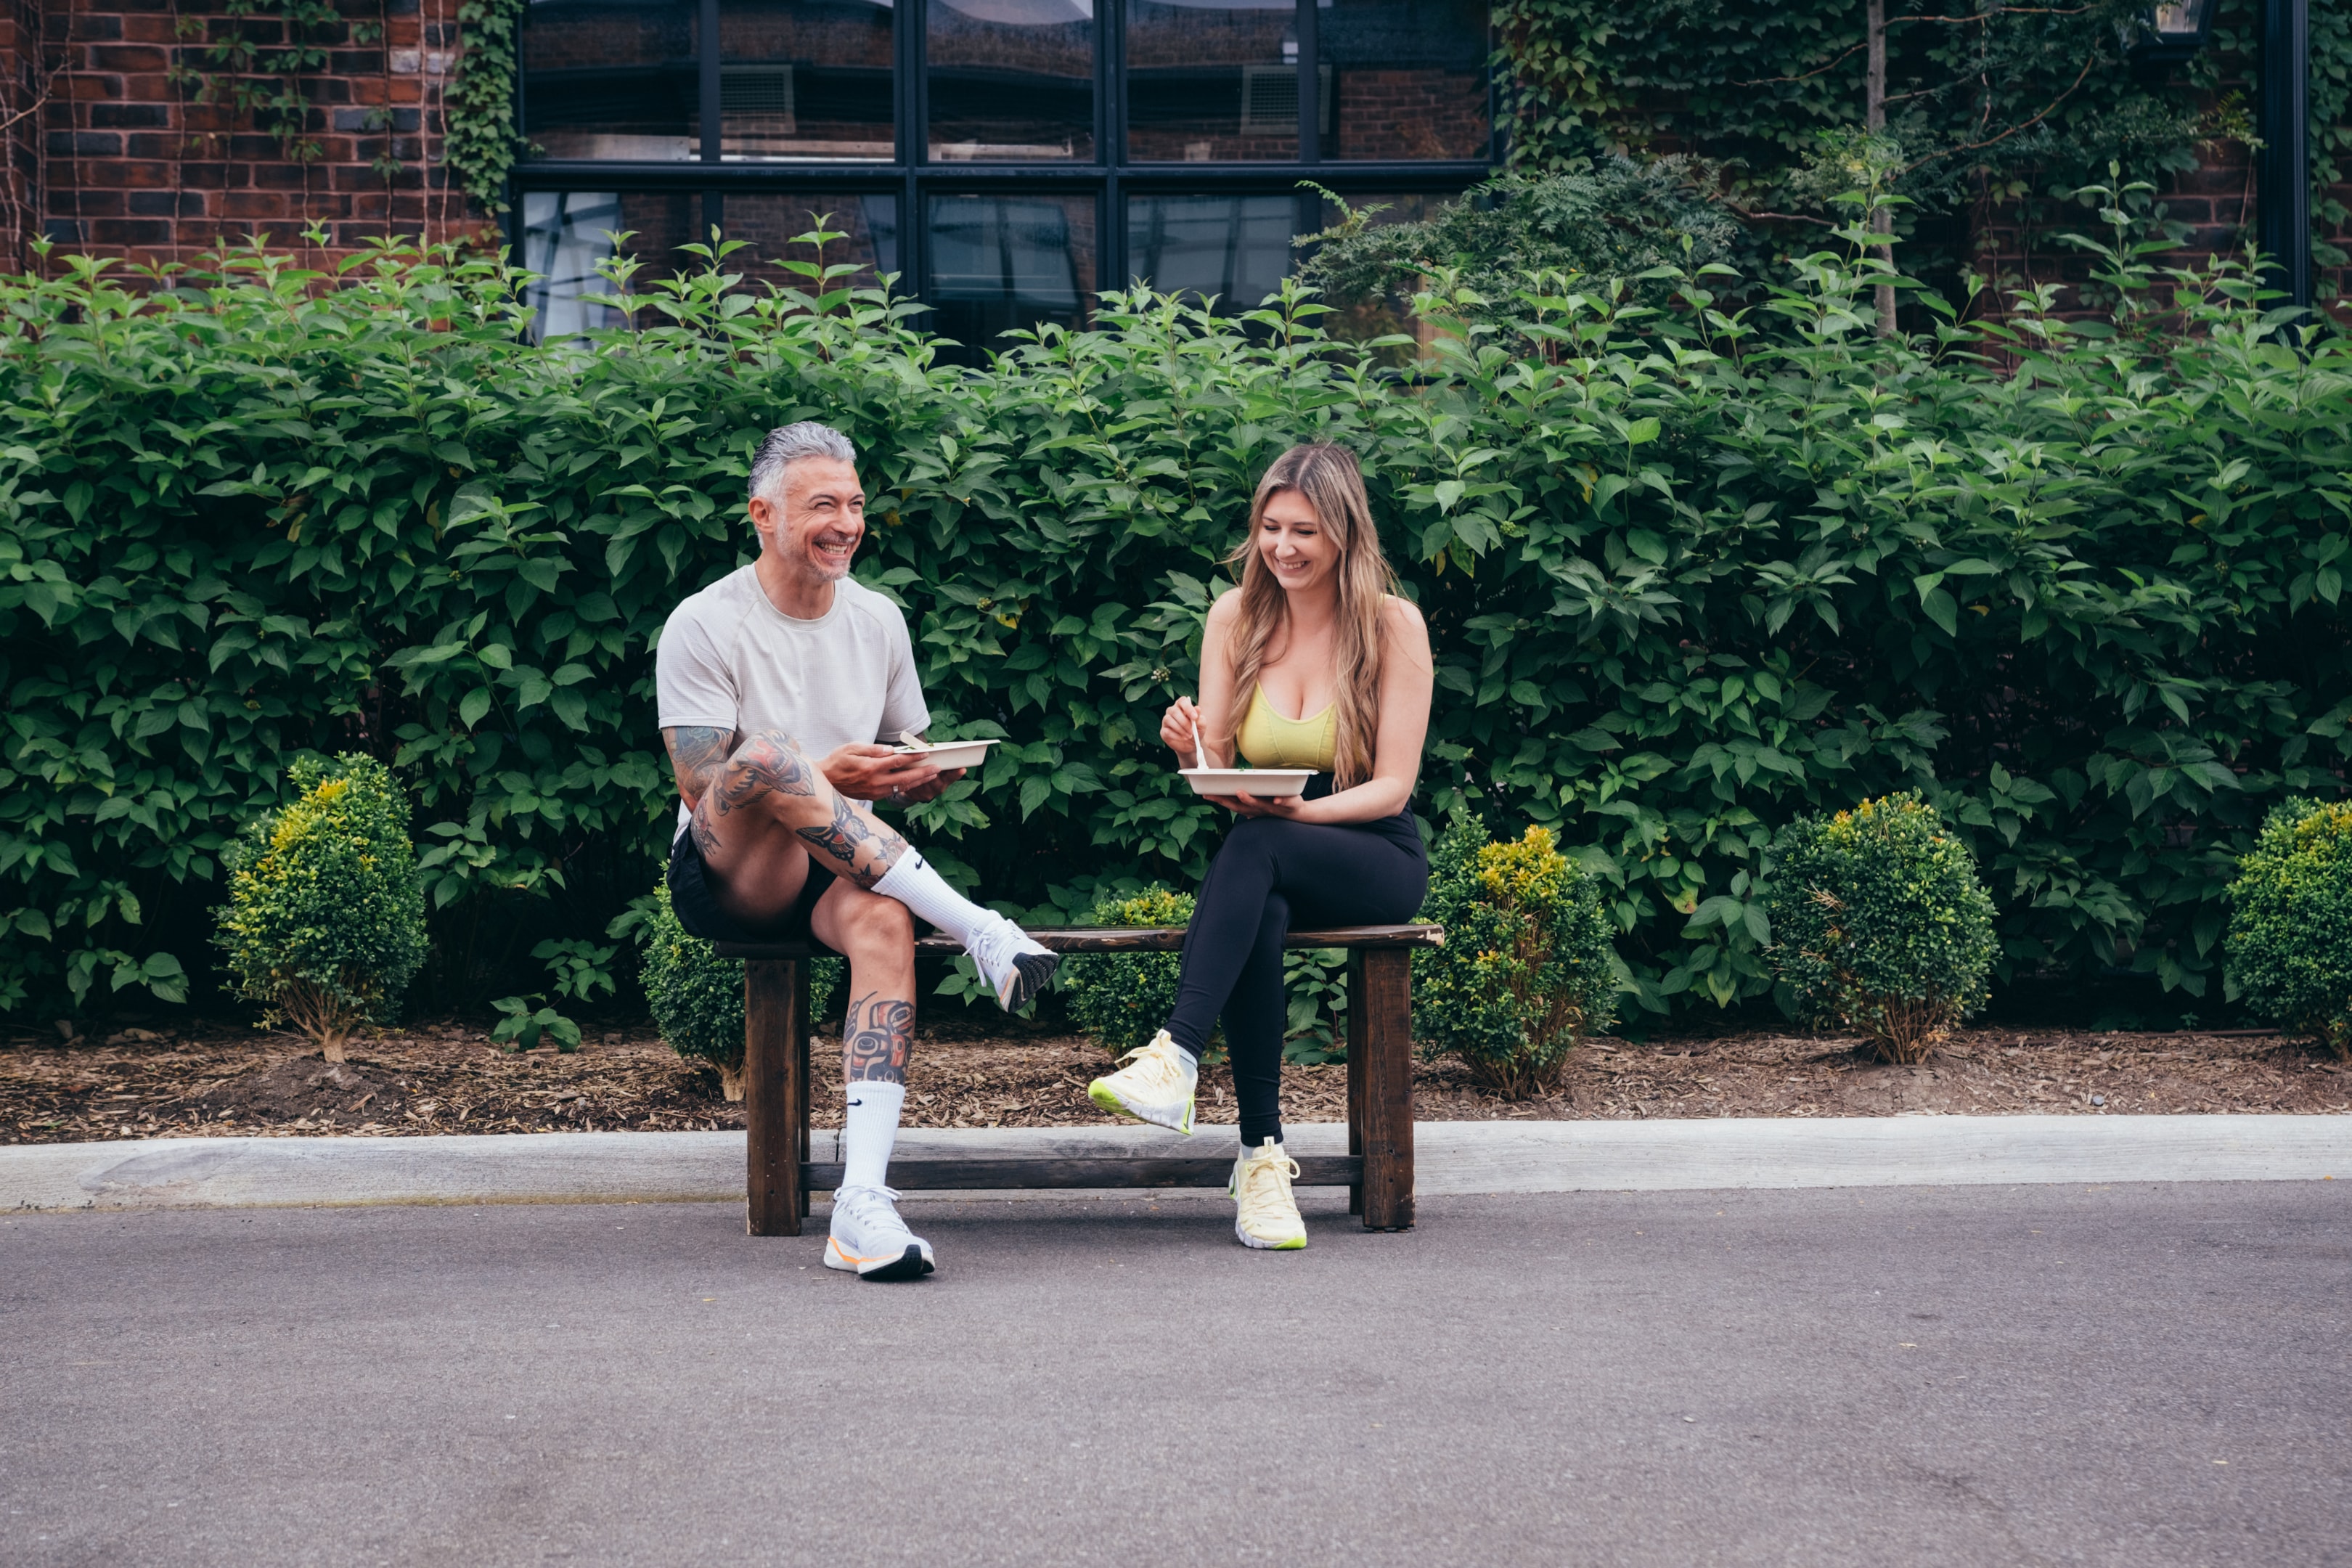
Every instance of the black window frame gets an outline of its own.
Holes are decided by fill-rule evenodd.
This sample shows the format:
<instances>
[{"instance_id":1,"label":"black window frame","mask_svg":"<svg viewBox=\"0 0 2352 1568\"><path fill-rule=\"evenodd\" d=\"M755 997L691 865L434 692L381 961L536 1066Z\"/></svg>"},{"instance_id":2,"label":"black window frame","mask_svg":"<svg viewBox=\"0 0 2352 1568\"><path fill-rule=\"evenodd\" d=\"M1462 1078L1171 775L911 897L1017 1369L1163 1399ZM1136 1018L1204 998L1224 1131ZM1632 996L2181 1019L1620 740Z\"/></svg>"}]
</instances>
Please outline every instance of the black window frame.
<instances>
[{"instance_id":1,"label":"black window frame","mask_svg":"<svg viewBox=\"0 0 2352 1568\"><path fill-rule=\"evenodd\" d=\"M520 253L523 191L686 191L700 195L697 238L707 239L714 225L725 237L728 195L891 192L897 196L899 289L914 298L928 298L930 275L926 202L940 195L1094 191L1097 202L1096 291L1130 282L1126 199L1129 195L1288 194L1297 202L1297 234L1314 233L1323 226L1321 197L1298 186L1309 178L1342 195L1460 192L1494 174L1506 161L1507 145L1491 66L1486 87L1490 143L1486 159L1438 161L1325 160L1321 147L1318 0L1297 0L1299 157L1274 162L1134 163L1127 152L1126 0L1096 0L1095 161L1085 163L931 163L928 157L926 45L929 0L898 0L894 6L894 160L885 163L725 162L721 159L719 0L698 0L698 156L692 161L519 160L509 176L509 242ZM516 124L527 126L525 49L517 49ZM530 26L532 5L524 5L523 26Z\"/></svg>"}]
</instances>

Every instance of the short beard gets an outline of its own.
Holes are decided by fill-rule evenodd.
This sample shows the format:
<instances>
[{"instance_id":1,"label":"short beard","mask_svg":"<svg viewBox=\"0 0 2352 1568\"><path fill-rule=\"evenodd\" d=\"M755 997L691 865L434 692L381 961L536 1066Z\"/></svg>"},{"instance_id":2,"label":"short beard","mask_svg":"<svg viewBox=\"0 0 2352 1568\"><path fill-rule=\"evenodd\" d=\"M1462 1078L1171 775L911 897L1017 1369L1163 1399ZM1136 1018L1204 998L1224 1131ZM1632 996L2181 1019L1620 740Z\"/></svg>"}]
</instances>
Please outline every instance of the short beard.
<instances>
[{"instance_id":1,"label":"short beard","mask_svg":"<svg viewBox=\"0 0 2352 1568\"><path fill-rule=\"evenodd\" d=\"M809 567L814 575L827 582L838 582L848 575L854 563L855 549L837 567L820 548L813 537L803 545L799 559Z\"/></svg>"}]
</instances>

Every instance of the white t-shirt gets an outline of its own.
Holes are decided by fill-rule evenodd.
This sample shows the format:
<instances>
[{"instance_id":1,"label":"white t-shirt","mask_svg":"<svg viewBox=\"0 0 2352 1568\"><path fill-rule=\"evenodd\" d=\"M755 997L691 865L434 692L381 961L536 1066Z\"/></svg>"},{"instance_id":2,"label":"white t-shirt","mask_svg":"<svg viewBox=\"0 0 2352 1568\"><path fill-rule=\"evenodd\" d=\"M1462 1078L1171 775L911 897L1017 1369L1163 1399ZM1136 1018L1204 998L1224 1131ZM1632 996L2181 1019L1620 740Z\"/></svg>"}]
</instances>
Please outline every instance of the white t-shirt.
<instances>
[{"instance_id":1,"label":"white t-shirt","mask_svg":"<svg viewBox=\"0 0 2352 1568\"><path fill-rule=\"evenodd\" d=\"M925 731L932 721L918 679L908 626L897 605L848 577L836 583L831 610L813 621L786 616L769 601L749 564L681 602L666 623L656 655L657 721L661 728L713 728L745 734L775 729L792 736L814 762L846 743L896 742L903 731ZM681 804L677 831L684 832L691 816Z\"/></svg>"}]
</instances>

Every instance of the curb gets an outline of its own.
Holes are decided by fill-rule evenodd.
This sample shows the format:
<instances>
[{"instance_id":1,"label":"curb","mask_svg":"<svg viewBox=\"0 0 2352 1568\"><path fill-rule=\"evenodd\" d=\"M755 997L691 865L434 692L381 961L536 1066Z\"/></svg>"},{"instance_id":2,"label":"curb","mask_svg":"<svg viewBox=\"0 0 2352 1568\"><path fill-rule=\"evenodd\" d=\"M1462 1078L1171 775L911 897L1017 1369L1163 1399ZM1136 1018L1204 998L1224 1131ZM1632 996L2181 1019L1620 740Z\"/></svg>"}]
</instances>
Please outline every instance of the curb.
<instances>
[{"instance_id":1,"label":"curb","mask_svg":"<svg viewBox=\"0 0 2352 1568\"><path fill-rule=\"evenodd\" d=\"M1930 1117L1586 1121L1422 1122L1415 1126L1419 1195L1545 1192L2352 1179L2352 1117L2329 1115ZM0 1147L0 1212L510 1203L743 1202L746 1157L741 1131L562 1133L398 1138L183 1139ZM1151 1128L908 1130L898 1139L898 1156L1039 1158L1217 1152L1231 1145L1232 1129L1208 1126L1189 1141ZM1297 1155L1345 1153L1344 1126L1309 1123L1290 1129L1289 1148ZM814 1160L837 1159L834 1132L814 1134ZM995 1195L1051 1201L1075 1195L1065 1190ZM1183 1189L1163 1197L1222 1194Z\"/></svg>"}]
</instances>

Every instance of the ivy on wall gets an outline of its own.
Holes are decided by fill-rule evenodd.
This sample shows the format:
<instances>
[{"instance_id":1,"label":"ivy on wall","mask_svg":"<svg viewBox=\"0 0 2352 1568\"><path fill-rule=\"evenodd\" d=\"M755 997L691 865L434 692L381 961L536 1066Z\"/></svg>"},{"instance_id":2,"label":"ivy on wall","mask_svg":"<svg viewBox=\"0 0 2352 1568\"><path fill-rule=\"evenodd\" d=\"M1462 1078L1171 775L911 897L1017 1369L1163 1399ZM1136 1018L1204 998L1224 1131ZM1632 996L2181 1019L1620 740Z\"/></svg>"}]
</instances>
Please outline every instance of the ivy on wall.
<instances>
[{"instance_id":1,"label":"ivy on wall","mask_svg":"<svg viewBox=\"0 0 2352 1568\"><path fill-rule=\"evenodd\" d=\"M507 179L521 146L514 108L519 60L519 33L525 0L462 0L458 12L463 47L444 99L446 164L453 182L492 214L506 211Z\"/></svg>"},{"instance_id":2,"label":"ivy on wall","mask_svg":"<svg viewBox=\"0 0 2352 1568\"><path fill-rule=\"evenodd\" d=\"M2013 7L1978 0L1888 0L1884 130L1864 132L1868 0L1799 0L1767 7L1728 0L1675 0L1632 9L1611 0L1496 0L1496 23L1514 82L1509 107L1515 162L1543 170L1583 171L1608 155L1694 154L1717 172L1723 194L1748 216L1806 227L1838 220L1832 198L1875 177L1908 203L1904 226L1972 207L2018 209L2031 221L2053 216L2052 200L2104 179L2112 162L2129 178L2154 178L2193 166L2200 140L2252 140L2254 126L2241 84L2254 73L2258 0L2224 0L2213 46L2182 68L2153 68L2129 58L2127 45L2146 13L2145 0ZM2312 0L2312 134L2316 228L2331 232L2346 214L2326 194L2352 145L2352 0ZM2344 259L2321 247L2324 264Z\"/></svg>"},{"instance_id":3,"label":"ivy on wall","mask_svg":"<svg viewBox=\"0 0 2352 1568\"><path fill-rule=\"evenodd\" d=\"M2346 164L2352 160L2352 4L2345 0L2314 0L2309 12L2311 66L2308 82L2313 197L2315 258L2321 266L2340 267L2352 259L2344 250L2326 242L2325 235L2344 232L2352 212L2333 192L2352 177Z\"/></svg>"},{"instance_id":4,"label":"ivy on wall","mask_svg":"<svg viewBox=\"0 0 2352 1568\"><path fill-rule=\"evenodd\" d=\"M223 104L278 141L282 158L298 165L318 161L321 145L310 135L310 78L330 67L332 46L344 40L359 44L381 42L384 33L380 21L346 23L332 0L225 0L218 18L176 17L173 26L178 38L202 41L203 69L188 62L187 51L173 50L165 79L197 104Z\"/></svg>"}]
</instances>

